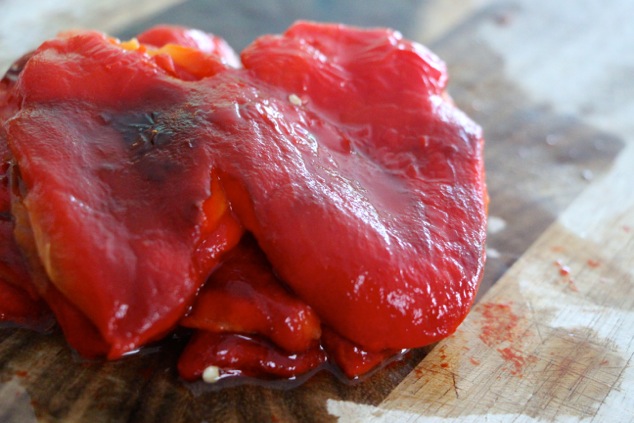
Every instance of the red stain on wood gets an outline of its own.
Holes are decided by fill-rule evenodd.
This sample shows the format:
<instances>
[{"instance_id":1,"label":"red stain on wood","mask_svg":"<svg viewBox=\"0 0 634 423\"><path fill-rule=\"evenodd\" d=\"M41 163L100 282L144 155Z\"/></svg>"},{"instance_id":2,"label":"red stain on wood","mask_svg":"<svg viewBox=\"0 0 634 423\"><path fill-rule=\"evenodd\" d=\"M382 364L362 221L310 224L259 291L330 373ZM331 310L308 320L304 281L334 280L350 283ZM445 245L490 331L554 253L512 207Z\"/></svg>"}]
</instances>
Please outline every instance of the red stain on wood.
<instances>
[{"instance_id":1,"label":"red stain on wood","mask_svg":"<svg viewBox=\"0 0 634 423\"><path fill-rule=\"evenodd\" d=\"M414 371L416 378L421 379L423 375L423 371L422 369L417 367L417 368L414 369Z\"/></svg>"},{"instance_id":2,"label":"red stain on wood","mask_svg":"<svg viewBox=\"0 0 634 423\"><path fill-rule=\"evenodd\" d=\"M472 357L469 359L472 365L476 366L480 365L480 361L476 359L473 357Z\"/></svg>"},{"instance_id":3,"label":"red stain on wood","mask_svg":"<svg viewBox=\"0 0 634 423\"><path fill-rule=\"evenodd\" d=\"M447 357L446 351L446 347L444 344L441 348L440 346L439 352L441 360L445 360Z\"/></svg>"},{"instance_id":4,"label":"red stain on wood","mask_svg":"<svg viewBox=\"0 0 634 423\"><path fill-rule=\"evenodd\" d=\"M577 292L579 291L577 285L576 287L575 280L572 278L568 278L567 282L568 284L569 289L575 292Z\"/></svg>"},{"instance_id":5,"label":"red stain on wood","mask_svg":"<svg viewBox=\"0 0 634 423\"><path fill-rule=\"evenodd\" d=\"M511 343L514 338L514 330L516 327L519 319L512 311L511 306L507 304L487 303L482 305L483 309L482 314L484 320L479 338L488 346L492 347L506 341Z\"/></svg>"},{"instance_id":6,"label":"red stain on wood","mask_svg":"<svg viewBox=\"0 0 634 423\"><path fill-rule=\"evenodd\" d=\"M563 282L567 284L570 289L575 292L578 292L578 289L575 283L575 280L570 276L571 270L569 266L565 264L560 260L556 260L554 263L559 269L559 274L564 277Z\"/></svg>"},{"instance_id":7,"label":"red stain on wood","mask_svg":"<svg viewBox=\"0 0 634 423\"><path fill-rule=\"evenodd\" d=\"M559 260L558 260L554 263L559 267L559 271L560 275L565 276L570 274L570 267L566 265L565 265Z\"/></svg>"},{"instance_id":8,"label":"red stain on wood","mask_svg":"<svg viewBox=\"0 0 634 423\"><path fill-rule=\"evenodd\" d=\"M28 376L28 372L24 370L16 370L15 373L16 376L22 378L26 378Z\"/></svg>"},{"instance_id":9,"label":"red stain on wood","mask_svg":"<svg viewBox=\"0 0 634 423\"><path fill-rule=\"evenodd\" d=\"M538 359L536 357L531 355L527 356L521 352L511 347L505 347L497 350L500 354L511 366L510 373L519 377L523 376L522 372L526 364L534 362Z\"/></svg>"},{"instance_id":10,"label":"red stain on wood","mask_svg":"<svg viewBox=\"0 0 634 423\"><path fill-rule=\"evenodd\" d=\"M535 356L524 353L524 343L529 333L517 327L522 320L513 312L510 304L485 303L481 305L483 320L479 338L489 347L495 349L499 355L509 366L507 369L512 375L522 377L526 364L534 362L538 359ZM473 364L480 364L474 359L470 359Z\"/></svg>"}]
</instances>

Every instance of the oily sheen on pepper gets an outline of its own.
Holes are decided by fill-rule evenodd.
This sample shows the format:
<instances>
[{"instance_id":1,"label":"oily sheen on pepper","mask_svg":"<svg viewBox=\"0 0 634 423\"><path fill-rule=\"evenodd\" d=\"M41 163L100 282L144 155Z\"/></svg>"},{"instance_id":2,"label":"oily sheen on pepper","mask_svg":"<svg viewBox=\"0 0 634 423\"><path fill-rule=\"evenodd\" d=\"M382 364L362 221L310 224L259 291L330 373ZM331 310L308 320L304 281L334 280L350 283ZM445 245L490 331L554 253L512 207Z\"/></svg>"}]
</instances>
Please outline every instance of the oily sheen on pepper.
<instances>
[{"instance_id":1,"label":"oily sheen on pepper","mask_svg":"<svg viewBox=\"0 0 634 423\"><path fill-rule=\"evenodd\" d=\"M334 360L348 377L358 377L401 349L425 346L453 333L471 308L483 271L487 197L484 176L482 130L452 104L445 92L447 77L444 64L430 51L390 30L353 28L341 25L298 22L283 34L259 37L238 56L219 37L184 28L164 26L150 29L132 41L121 42L96 32L71 32L46 42L14 68L2 83L2 110L8 182L2 187L10 196L13 235L31 276L22 290L40 295L54 313L70 344L84 355L115 358L162 337L181 324L196 331L178 366L186 379L200 378L205 368L218 367L220 374L293 377Z\"/></svg>"}]
</instances>

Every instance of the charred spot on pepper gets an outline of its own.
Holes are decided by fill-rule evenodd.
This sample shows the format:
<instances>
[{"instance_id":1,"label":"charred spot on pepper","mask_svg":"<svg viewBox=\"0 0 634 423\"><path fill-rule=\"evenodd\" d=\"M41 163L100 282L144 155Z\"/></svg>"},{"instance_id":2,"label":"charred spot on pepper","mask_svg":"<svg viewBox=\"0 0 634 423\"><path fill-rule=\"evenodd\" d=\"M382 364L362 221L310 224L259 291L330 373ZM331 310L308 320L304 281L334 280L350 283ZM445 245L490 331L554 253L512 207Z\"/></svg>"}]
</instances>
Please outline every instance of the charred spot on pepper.
<instances>
[{"instance_id":1,"label":"charred spot on pepper","mask_svg":"<svg viewBox=\"0 0 634 423\"><path fill-rule=\"evenodd\" d=\"M100 113L99 117L104 125L111 127L121 134L124 141L130 152L138 156L144 156L152 151L166 147L176 141L188 148L193 148L196 140L191 138L184 137L176 135L187 129L196 127L199 119L195 113L190 113L185 106L176 110L131 112L120 114L109 112Z\"/></svg>"},{"instance_id":2,"label":"charred spot on pepper","mask_svg":"<svg viewBox=\"0 0 634 423\"><path fill-rule=\"evenodd\" d=\"M159 146L168 142L170 137L174 133L165 127L165 125L159 122L160 113L154 112L142 115L146 121L141 123L131 123L129 126L137 131L137 137L131 145L133 147L149 144L155 146Z\"/></svg>"},{"instance_id":3,"label":"charred spot on pepper","mask_svg":"<svg viewBox=\"0 0 634 423\"><path fill-rule=\"evenodd\" d=\"M119 132L122 136L126 144L131 150L143 153L150 151L154 148L163 146L169 143L174 133L170 126L168 121L164 118L164 113L152 111L152 112L129 113L122 115L117 115L105 112L100 114L103 123L110 126Z\"/></svg>"}]
</instances>

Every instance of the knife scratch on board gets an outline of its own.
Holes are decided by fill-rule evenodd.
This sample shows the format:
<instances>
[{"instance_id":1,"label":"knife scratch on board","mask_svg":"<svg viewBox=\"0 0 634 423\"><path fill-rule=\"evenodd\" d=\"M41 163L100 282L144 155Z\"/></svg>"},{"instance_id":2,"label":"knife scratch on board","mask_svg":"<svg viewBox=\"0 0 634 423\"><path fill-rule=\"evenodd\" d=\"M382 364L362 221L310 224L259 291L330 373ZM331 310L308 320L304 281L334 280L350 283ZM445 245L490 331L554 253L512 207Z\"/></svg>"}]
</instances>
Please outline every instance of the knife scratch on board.
<instances>
[{"instance_id":1,"label":"knife scratch on board","mask_svg":"<svg viewBox=\"0 0 634 423\"><path fill-rule=\"evenodd\" d=\"M456 399L458 399L460 398L456 381L456 376L454 372L452 371L451 373L453 385L453 387Z\"/></svg>"}]
</instances>

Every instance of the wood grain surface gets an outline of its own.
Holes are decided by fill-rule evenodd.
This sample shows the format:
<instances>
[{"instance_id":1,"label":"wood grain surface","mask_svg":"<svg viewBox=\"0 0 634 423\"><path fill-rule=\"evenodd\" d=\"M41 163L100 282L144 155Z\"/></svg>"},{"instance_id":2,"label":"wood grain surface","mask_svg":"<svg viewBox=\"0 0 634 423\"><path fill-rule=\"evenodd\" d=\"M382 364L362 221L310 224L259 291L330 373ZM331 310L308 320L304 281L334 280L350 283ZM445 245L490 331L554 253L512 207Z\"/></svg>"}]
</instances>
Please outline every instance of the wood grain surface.
<instances>
[{"instance_id":1,"label":"wood grain surface","mask_svg":"<svg viewBox=\"0 0 634 423\"><path fill-rule=\"evenodd\" d=\"M251 384L219 387L181 382L173 369L179 349L178 340L113 363L83 361L70 351L59 333L39 334L15 328L0 328L0 422L162 421L169 422L403 421L561 421L634 422L634 290L634 83L633 26L627 22L634 9L628 0L601 1L453 0L352 2L269 0L264 2L193 0L136 1L134 7L120 0L104 4L83 0L62 3L37 0L27 13L21 1L0 1L6 12L0 15L0 65L6 68L10 61L56 32L71 27L92 27L126 38L156 22L171 22L197 27L226 37L238 50L259 34L281 31L295 19L337 21L366 26L391 26L428 45L447 62L451 78L450 91L457 104L483 126L486 136L487 179L491 195L487 269L476 307L455 335L437 345L414 351L359 383L347 384L327 373L318 373L292 387Z\"/></svg>"}]
</instances>

